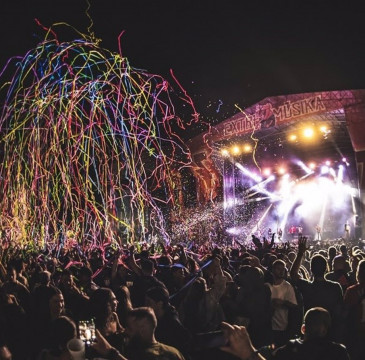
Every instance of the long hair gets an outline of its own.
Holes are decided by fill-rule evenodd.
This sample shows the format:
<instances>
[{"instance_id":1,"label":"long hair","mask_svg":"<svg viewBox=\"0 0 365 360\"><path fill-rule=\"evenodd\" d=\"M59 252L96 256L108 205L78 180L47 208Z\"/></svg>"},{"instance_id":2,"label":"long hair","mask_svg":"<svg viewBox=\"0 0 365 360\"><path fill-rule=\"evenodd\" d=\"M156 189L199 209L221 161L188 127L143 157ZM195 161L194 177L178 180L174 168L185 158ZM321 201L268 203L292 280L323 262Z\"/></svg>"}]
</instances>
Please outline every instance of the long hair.
<instances>
[{"instance_id":1,"label":"long hair","mask_svg":"<svg viewBox=\"0 0 365 360\"><path fill-rule=\"evenodd\" d=\"M117 313L120 321L123 326L126 326L126 322L127 316L129 311L133 309L132 303L129 290L127 286L122 286L117 289L116 288L115 294L118 300Z\"/></svg>"},{"instance_id":2,"label":"long hair","mask_svg":"<svg viewBox=\"0 0 365 360\"><path fill-rule=\"evenodd\" d=\"M113 293L111 289L107 288L100 288L95 290L90 297L89 306L90 314L95 320L95 325L99 330L104 328L113 318L113 314L111 306L112 298Z\"/></svg>"},{"instance_id":3,"label":"long hair","mask_svg":"<svg viewBox=\"0 0 365 360\"><path fill-rule=\"evenodd\" d=\"M182 303L182 307L181 311L182 319L181 319L186 328L187 328L194 333L199 333L200 329L204 324L205 320L204 313L202 313L202 302L201 302L205 295L206 289L206 282L204 278L198 277L191 285L187 294L185 298Z\"/></svg>"},{"instance_id":4,"label":"long hair","mask_svg":"<svg viewBox=\"0 0 365 360\"><path fill-rule=\"evenodd\" d=\"M67 342L72 339L76 337L76 326L74 322L69 318L65 316L62 316L52 321L50 328L49 338L51 354L55 356L60 356L62 352L67 349Z\"/></svg>"}]
</instances>

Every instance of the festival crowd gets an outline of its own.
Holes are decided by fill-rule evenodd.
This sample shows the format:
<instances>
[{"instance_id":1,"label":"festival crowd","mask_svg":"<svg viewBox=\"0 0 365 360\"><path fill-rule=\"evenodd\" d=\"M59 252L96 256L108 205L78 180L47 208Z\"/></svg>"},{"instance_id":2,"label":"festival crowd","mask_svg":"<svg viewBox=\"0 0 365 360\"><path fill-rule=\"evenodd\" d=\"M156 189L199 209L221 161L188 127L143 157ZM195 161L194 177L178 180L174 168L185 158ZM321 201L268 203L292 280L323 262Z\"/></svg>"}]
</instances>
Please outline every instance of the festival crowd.
<instances>
[{"instance_id":1,"label":"festival crowd","mask_svg":"<svg viewBox=\"0 0 365 360\"><path fill-rule=\"evenodd\" d=\"M302 235L296 243L274 243L274 233L271 240L252 236L252 244L245 246L235 242L231 245L220 246L206 242L171 245L142 243L135 246L122 246L111 244L84 248L75 243L71 246L47 246L40 248L10 244L4 240L0 252L0 359L22 359L59 360L77 358L70 350L70 341L80 337L80 323L85 320L95 323L95 333L90 331L84 354L78 358L143 360L156 359L251 359L348 359L359 360L365 358L365 252L362 244L340 242L325 246L321 243L310 243Z\"/></svg>"}]
</instances>

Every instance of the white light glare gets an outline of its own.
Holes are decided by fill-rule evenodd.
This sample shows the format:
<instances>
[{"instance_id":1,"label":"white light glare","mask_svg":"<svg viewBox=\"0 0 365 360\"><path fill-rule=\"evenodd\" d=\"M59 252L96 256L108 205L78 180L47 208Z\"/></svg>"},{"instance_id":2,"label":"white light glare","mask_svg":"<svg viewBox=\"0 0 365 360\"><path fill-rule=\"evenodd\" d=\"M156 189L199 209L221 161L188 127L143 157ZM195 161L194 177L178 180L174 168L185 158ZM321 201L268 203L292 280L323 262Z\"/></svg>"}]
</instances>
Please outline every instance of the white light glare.
<instances>
[{"instance_id":1,"label":"white light glare","mask_svg":"<svg viewBox=\"0 0 365 360\"><path fill-rule=\"evenodd\" d=\"M224 209L227 209L233 207L235 203L235 200L232 198L228 198L224 203L223 205Z\"/></svg>"},{"instance_id":2,"label":"white light glare","mask_svg":"<svg viewBox=\"0 0 365 360\"><path fill-rule=\"evenodd\" d=\"M235 164L237 168L238 168L246 175L257 182L258 183L262 181L262 178L247 169L240 164L236 162Z\"/></svg>"},{"instance_id":3,"label":"white light glare","mask_svg":"<svg viewBox=\"0 0 365 360\"><path fill-rule=\"evenodd\" d=\"M337 177L337 182L339 183L343 181L344 167L343 165L339 165L339 167Z\"/></svg>"},{"instance_id":4,"label":"white light glare","mask_svg":"<svg viewBox=\"0 0 365 360\"><path fill-rule=\"evenodd\" d=\"M259 193L267 195L270 198L276 200L278 200L278 197L274 194L266 190L264 187L268 183L276 179L274 175L271 175L270 177L263 181L251 187L248 191L256 191L256 193ZM261 198L260 200L262 200ZM258 199L257 201L259 201Z\"/></svg>"},{"instance_id":5,"label":"white light glare","mask_svg":"<svg viewBox=\"0 0 365 360\"><path fill-rule=\"evenodd\" d=\"M330 167L329 172L334 178L336 178L336 174L334 169L332 167L331 169Z\"/></svg>"},{"instance_id":6,"label":"white light glare","mask_svg":"<svg viewBox=\"0 0 365 360\"><path fill-rule=\"evenodd\" d=\"M239 228L235 227L231 228L228 228L227 231L229 234L235 235L239 235L241 232L241 230Z\"/></svg>"},{"instance_id":7,"label":"white light glare","mask_svg":"<svg viewBox=\"0 0 365 360\"><path fill-rule=\"evenodd\" d=\"M350 165L346 158L344 157L343 156L342 161L347 165L345 166L349 166Z\"/></svg>"},{"instance_id":8,"label":"white light glare","mask_svg":"<svg viewBox=\"0 0 365 360\"><path fill-rule=\"evenodd\" d=\"M307 174L309 174L313 173L313 170L311 169L300 160L298 160L297 163Z\"/></svg>"}]
</instances>

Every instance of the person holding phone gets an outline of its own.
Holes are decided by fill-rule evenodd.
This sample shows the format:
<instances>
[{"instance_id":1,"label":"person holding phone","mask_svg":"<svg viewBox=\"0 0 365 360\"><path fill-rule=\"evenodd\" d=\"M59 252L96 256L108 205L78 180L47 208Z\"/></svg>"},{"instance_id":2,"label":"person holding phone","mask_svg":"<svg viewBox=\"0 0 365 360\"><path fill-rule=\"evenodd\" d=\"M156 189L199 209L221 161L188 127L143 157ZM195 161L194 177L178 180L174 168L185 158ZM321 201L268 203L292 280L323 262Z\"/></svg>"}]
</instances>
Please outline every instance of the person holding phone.
<instances>
[{"instance_id":1,"label":"person holding phone","mask_svg":"<svg viewBox=\"0 0 365 360\"><path fill-rule=\"evenodd\" d=\"M119 351L123 351L124 347L124 330L119 321L119 318L116 312L118 303L117 299L113 291L108 288L100 288L95 290L91 296L89 305L90 309L89 319L95 319L95 326L106 339L110 342L112 346L117 348Z\"/></svg>"}]
</instances>

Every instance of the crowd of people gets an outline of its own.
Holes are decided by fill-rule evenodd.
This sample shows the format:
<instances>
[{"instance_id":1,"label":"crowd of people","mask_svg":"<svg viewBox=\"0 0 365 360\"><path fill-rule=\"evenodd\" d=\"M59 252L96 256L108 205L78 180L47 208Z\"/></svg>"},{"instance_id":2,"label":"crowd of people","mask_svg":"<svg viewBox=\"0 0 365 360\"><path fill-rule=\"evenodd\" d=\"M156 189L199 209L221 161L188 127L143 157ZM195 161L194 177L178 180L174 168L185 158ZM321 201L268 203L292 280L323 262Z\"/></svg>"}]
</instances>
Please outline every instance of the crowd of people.
<instances>
[{"instance_id":1,"label":"crowd of people","mask_svg":"<svg viewBox=\"0 0 365 360\"><path fill-rule=\"evenodd\" d=\"M77 244L70 246L46 246L42 248L14 245L4 241L0 250L0 359L25 359L60 360L72 358L68 345L72 339L80 338L80 322L88 320L94 324L96 329L87 343L84 356L88 359L119 359L138 360L161 359L313 359L363 359L365 355L365 251L361 244L341 243L325 246L319 243L309 244L305 237L300 237L297 244L275 244L273 233L271 242L254 236L249 247L236 243L219 246L207 243L169 245L144 243L137 247L114 244L84 247Z\"/></svg>"}]
</instances>

